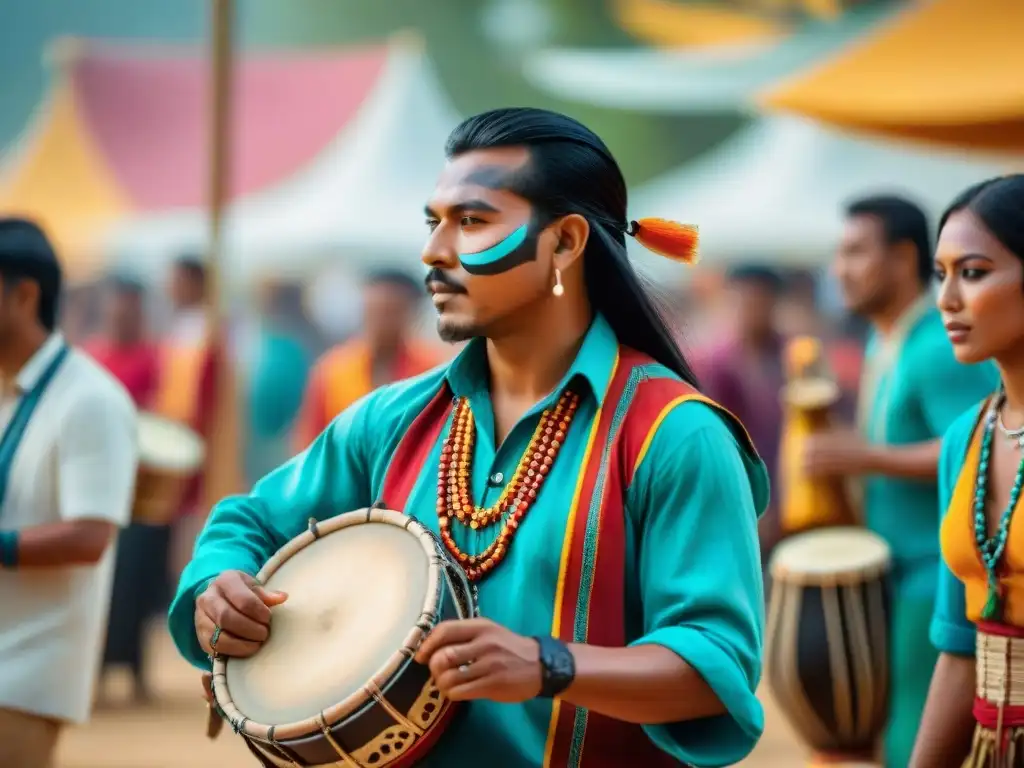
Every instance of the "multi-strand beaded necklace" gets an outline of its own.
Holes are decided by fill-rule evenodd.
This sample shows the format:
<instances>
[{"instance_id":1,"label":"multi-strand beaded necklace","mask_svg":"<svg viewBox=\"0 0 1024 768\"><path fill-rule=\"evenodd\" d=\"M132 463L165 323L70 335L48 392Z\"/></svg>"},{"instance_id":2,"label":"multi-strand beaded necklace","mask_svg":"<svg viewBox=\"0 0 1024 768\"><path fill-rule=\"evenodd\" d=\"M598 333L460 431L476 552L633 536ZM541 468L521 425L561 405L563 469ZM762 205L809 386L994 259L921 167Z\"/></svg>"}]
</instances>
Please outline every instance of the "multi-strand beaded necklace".
<instances>
[{"instance_id":1,"label":"multi-strand beaded necklace","mask_svg":"<svg viewBox=\"0 0 1024 768\"><path fill-rule=\"evenodd\" d=\"M974 531L979 553L987 574L988 586L987 599L980 617L986 621L1002 621L1003 597L998 572L1006 547L1011 521L1024 484L1024 456L1022 456L1010 494L1007 506L1002 513L995 533L989 537L985 506L988 491L989 469L993 436L997 427L1009 441L1013 442L1019 450L1024 448L1024 429L1009 430L1003 425L1000 411L1005 401L1005 394L1001 392L993 399L985 417L975 486L974 507Z\"/></svg>"},{"instance_id":2,"label":"multi-strand beaded necklace","mask_svg":"<svg viewBox=\"0 0 1024 768\"><path fill-rule=\"evenodd\" d=\"M472 483L472 468L475 433L474 418L467 399L456 398L451 428L443 443L438 475L437 511L442 541L447 549L462 565L471 581L477 581L490 572L502 562L523 519L535 501L562 445L579 403L579 395L567 389L559 398L554 408L544 410L529 444L512 477L495 504L489 507L479 507L473 502ZM462 551L452 537L452 528L461 524L477 531L500 523L501 527L491 544L476 556Z\"/></svg>"}]
</instances>

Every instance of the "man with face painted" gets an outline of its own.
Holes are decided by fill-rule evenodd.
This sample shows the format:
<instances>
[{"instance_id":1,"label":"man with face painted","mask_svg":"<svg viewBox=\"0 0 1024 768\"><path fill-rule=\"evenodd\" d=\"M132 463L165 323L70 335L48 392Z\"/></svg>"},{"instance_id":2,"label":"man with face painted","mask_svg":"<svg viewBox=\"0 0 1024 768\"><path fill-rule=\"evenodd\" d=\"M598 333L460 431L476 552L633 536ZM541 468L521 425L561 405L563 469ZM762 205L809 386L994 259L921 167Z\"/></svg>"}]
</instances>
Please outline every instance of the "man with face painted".
<instances>
[{"instance_id":1,"label":"man with face painted","mask_svg":"<svg viewBox=\"0 0 1024 768\"><path fill-rule=\"evenodd\" d=\"M993 391L999 378L991 365L964 366L956 361L930 288L934 270L926 215L913 203L894 196L872 196L854 202L848 207L845 227L834 265L847 307L872 323L858 395L858 432L837 431L816 436L806 445L805 466L810 475L863 479L863 513L865 524L888 541L894 560L892 581L889 720L884 747L886 766L907 766L938 653L929 642L928 629L935 602L939 561L938 460L941 438L958 416Z\"/></svg>"},{"instance_id":2,"label":"man with face painted","mask_svg":"<svg viewBox=\"0 0 1024 768\"><path fill-rule=\"evenodd\" d=\"M696 243L694 229L661 220L628 221L624 178L605 144L584 126L562 115L534 109L504 109L469 118L449 137L447 166L426 206L427 242L422 256L442 338L470 343L448 367L376 391L345 411L299 458L260 481L249 497L226 500L214 510L181 582L169 621L178 648L194 665L208 670L207 653L250 656L267 636L274 608L288 597L260 589L251 578L276 550L315 519L379 502L417 518L437 534L478 588L481 618L439 624L416 654L448 698L467 703L420 766L462 766L479 759L494 767L727 765L746 757L762 733L763 713L755 694L760 676L763 604L756 521L768 502L767 472L738 420L697 392L695 378L625 255L627 234L667 257L690 263Z\"/></svg>"}]
</instances>

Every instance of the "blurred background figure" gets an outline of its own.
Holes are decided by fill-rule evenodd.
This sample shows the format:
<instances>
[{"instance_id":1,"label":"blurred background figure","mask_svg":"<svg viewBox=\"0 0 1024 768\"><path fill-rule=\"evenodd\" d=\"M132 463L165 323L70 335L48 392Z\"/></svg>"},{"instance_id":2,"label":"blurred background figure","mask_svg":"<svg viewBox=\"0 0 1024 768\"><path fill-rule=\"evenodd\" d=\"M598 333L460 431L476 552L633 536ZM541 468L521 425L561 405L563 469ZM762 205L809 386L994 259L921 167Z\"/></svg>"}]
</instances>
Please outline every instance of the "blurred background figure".
<instances>
[{"instance_id":1,"label":"blurred background figure","mask_svg":"<svg viewBox=\"0 0 1024 768\"><path fill-rule=\"evenodd\" d=\"M161 340L161 380L154 407L163 416L188 424L202 437L208 437L211 426L212 410L216 393L216 356L220 341L209 338L207 294L207 271L202 259L196 256L189 255L178 258L171 268L168 285L171 314L168 329ZM185 504L194 504L198 493L198 486ZM191 513L191 509L184 509L183 513Z\"/></svg>"},{"instance_id":2,"label":"blurred background figure","mask_svg":"<svg viewBox=\"0 0 1024 768\"><path fill-rule=\"evenodd\" d=\"M90 338L97 330L100 324L102 311L101 304L102 300L101 291L98 285L94 283L66 286L61 302L59 326L69 343L78 344Z\"/></svg>"},{"instance_id":3,"label":"blurred background figure","mask_svg":"<svg viewBox=\"0 0 1024 768\"><path fill-rule=\"evenodd\" d=\"M218 373L219 359L227 340L210 338L207 269L202 257L189 254L177 258L170 267L166 287L169 312L166 328L159 336L160 356L160 378L152 409L158 416L189 426L208 446L215 425L218 388ZM204 523L206 510L202 508L204 473L201 469L191 480L180 499L177 515L171 525L170 569L172 580L176 580L178 570L187 560L195 538Z\"/></svg>"},{"instance_id":4,"label":"blurred background figure","mask_svg":"<svg viewBox=\"0 0 1024 768\"><path fill-rule=\"evenodd\" d=\"M254 482L271 470L283 464L292 454L292 434L299 413L313 358L311 331L302 311L302 287L281 281L267 280L260 285L256 304L257 312L245 343L240 345L244 364L248 367L246 404L248 416L246 474L250 482Z\"/></svg>"},{"instance_id":5,"label":"blurred background figure","mask_svg":"<svg viewBox=\"0 0 1024 768\"><path fill-rule=\"evenodd\" d=\"M883 195L861 198L847 207L844 232L835 258L835 268L848 309L868 320L872 326L860 389L857 430L838 430L810 438L804 462L809 475L863 480L863 517L867 527L882 536L890 547L895 565L892 578L891 681L889 724L885 742L885 765L908 765L937 655L927 633L934 607L939 552L937 466L941 438L953 420L996 388L999 379L992 365L965 366L956 361L930 287L934 270L930 233L926 215L917 205L901 197Z\"/></svg>"},{"instance_id":6,"label":"blurred background figure","mask_svg":"<svg viewBox=\"0 0 1024 768\"><path fill-rule=\"evenodd\" d=\"M158 347L149 335L146 317L146 290L141 280L129 275L113 275L106 282L101 295L100 331L84 341L83 348L124 385L139 408L149 408L159 386L160 364Z\"/></svg>"},{"instance_id":7,"label":"blurred background figure","mask_svg":"<svg viewBox=\"0 0 1024 768\"><path fill-rule=\"evenodd\" d=\"M296 451L305 449L341 411L361 397L383 384L418 375L437 366L448 358L439 344L418 340L416 333L421 307L426 295L422 282L399 270L377 270L366 276L363 293L363 321L361 335L331 349L318 360L311 373L304 397L295 438Z\"/></svg>"},{"instance_id":8,"label":"blurred background figure","mask_svg":"<svg viewBox=\"0 0 1024 768\"><path fill-rule=\"evenodd\" d=\"M777 313L783 282L774 270L763 266L747 265L728 270L725 286L725 312L731 320L731 331L701 358L700 378L705 393L737 416L747 429L766 465L773 483L776 479L782 415L779 393L784 383L783 354L784 342L777 329ZM767 558L779 535L777 511L773 503L761 519L762 555Z\"/></svg>"},{"instance_id":9,"label":"blurred background figure","mask_svg":"<svg viewBox=\"0 0 1024 768\"><path fill-rule=\"evenodd\" d=\"M132 522L119 533L113 586L100 685L101 701L106 674L113 667L126 667L131 676L133 697L136 703L147 703L151 698L145 661L146 630L152 616L162 609L168 598L170 527ZM134 276L117 274L110 277L102 289L101 331L85 343L85 350L123 384L140 410L149 408L157 391L160 373L158 348L149 335L145 309L146 291L143 284Z\"/></svg>"}]
</instances>

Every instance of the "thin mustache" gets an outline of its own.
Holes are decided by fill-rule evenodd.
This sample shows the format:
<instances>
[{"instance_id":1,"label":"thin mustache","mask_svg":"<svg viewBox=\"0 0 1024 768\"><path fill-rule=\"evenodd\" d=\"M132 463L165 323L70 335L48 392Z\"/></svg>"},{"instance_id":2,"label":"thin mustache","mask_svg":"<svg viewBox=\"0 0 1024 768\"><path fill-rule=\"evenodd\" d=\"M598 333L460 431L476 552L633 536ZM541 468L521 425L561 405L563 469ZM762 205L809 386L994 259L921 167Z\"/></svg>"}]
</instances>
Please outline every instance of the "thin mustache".
<instances>
[{"instance_id":1,"label":"thin mustache","mask_svg":"<svg viewBox=\"0 0 1024 768\"><path fill-rule=\"evenodd\" d=\"M451 289L455 292L465 293L465 288L452 280L441 270L434 268L426 275L424 283L427 288L432 283L440 284Z\"/></svg>"}]
</instances>

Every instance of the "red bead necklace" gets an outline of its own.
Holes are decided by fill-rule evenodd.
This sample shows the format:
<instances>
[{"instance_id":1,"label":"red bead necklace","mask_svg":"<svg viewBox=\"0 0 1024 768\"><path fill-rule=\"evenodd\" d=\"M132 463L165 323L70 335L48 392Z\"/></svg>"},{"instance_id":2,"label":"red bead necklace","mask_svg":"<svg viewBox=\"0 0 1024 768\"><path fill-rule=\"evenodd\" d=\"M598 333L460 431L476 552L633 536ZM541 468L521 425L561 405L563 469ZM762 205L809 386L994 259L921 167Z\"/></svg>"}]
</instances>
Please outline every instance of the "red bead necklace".
<instances>
[{"instance_id":1,"label":"red bead necklace","mask_svg":"<svg viewBox=\"0 0 1024 768\"><path fill-rule=\"evenodd\" d=\"M479 507L472 502L472 467L475 427L473 415L466 398L457 398L451 428L443 443L438 476L438 493L437 508L441 537L446 548L462 565L471 581L476 581L494 569L504 558L520 523L532 505L557 456L579 403L579 396L570 390L562 393L554 408L543 411L531 440L512 477L495 504L489 507ZM451 527L457 523L475 529L486 528L503 520L502 527L493 542L481 553L474 556L461 551L451 535Z\"/></svg>"}]
</instances>

